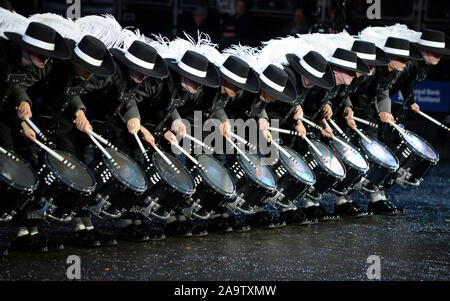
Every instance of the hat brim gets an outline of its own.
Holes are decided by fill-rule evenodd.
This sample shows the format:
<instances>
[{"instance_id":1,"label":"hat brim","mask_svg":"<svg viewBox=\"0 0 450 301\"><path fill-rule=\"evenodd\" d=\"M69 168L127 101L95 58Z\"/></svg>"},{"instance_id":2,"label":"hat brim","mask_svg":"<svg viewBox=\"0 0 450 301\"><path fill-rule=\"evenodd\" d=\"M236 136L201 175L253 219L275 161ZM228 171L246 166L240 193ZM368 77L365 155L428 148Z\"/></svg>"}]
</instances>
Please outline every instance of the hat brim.
<instances>
[{"instance_id":1,"label":"hat brim","mask_svg":"<svg viewBox=\"0 0 450 301\"><path fill-rule=\"evenodd\" d=\"M294 84L292 83L291 79L288 79L284 90L281 92L272 88L261 80L260 85L261 89L268 93L269 95L273 97L277 100L288 103L293 103L297 95L296 89Z\"/></svg>"},{"instance_id":2,"label":"hat brim","mask_svg":"<svg viewBox=\"0 0 450 301\"><path fill-rule=\"evenodd\" d=\"M357 64L356 68L351 68L347 66L342 65L331 62L329 62L329 64L343 69L360 73L367 75L370 74L370 69L366 63L361 59L358 56L357 59Z\"/></svg>"},{"instance_id":3,"label":"hat brim","mask_svg":"<svg viewBox=\"0 0 450 301\"><path fill-rule=\"evenodd\" d=\"M168 77L168 70L166 64L160 55L157 54L156 60L153 69L145 68L134 63L125 57L125 53L119 49L109 49L115 59L132 69L137 71L148 76L156 78L160 78L160 79Z\"/></svg>"},{"instance_id":4,"label":"hat brim","mask_svg":"<svg viewBox=\"0 0 450 301\"><path fill-rule=\"evenodd\" d=\"M208 65L207 73L205 77L199 77L192 74L180 68L177 64L175 59L164 59L168 67L175 72L181 75L185 76L189 79L199 84L209 87L214 88L218 88L220 85L220 77L218 69L214 64L210 63Z\"/></svg>"},{"instance_id":5,"label":"hat brim","mask_svg":"<svg viewBox=\"0 0 450 301\"><path fill-rule=\"evenodd\" d=\"M259 91L260 87L259 78L256 72L252 69L249 70L249 74L248 75L247 80L245 83L241 83L236 81L229 77L225 74L218 68L219 69L220 77L226 81L239 88L240 89L247 91L251 93L256 93Z\"/></svg>"},{"instance_id":6,"label":"hat brim","mask_svg":"<svg viewBox=\"0 0 450 301\"><path fill-rule=\"evenodd\" d=\"M382 49L378 47L376 47L376 59L374 60L369 60L362 58L363 61L369 66L386 66L390 63L390 59L388 55Z\"/></svg>"},{"instance_id":7,"label":"hat brim","mask_svg":"<svg viewBox=\"0 0 450 301\"><path fill-rule=\"evenodd\" d=\"M446 48L449 46L450 46L450 42L448 38L446 38L445 45L447 45L447 47L445 48L439 48L423 45L417 43L416 46L419 48L421 48L434 53L442 55L450 55L450 48Z\"/></svg>"},{"instance_id":8,"label":"hat brim","mask_svg":"<svg viewBox=\"0 0 450 301\"><path fill-rule=\"evenodd\" d=\"M393 53L386 52L388 55L403 58L409 60L416 60L418 61L423 59L423 58L417 46L412 43L410 43L409 54L408 56L402 55L397 54Z\"/></svg>"},{"instance_id":9,"label":"hat brim","mask_svg":"<svg viewBox=\"0 0 450 301\"><path fill-rule=\"evenodd\" d=\"M10 40L14 43L19 45L20 47L42 55L54 58L61 59L70 59L72 51L70 47L64 38L60 34L56 33L55 38L55 49L51 51L43 49L23 41L22 35L12 32L5 32L4 35Z\"/></svg>"},{"instance_id":10,"label":"hat brim","mask_svg":"<svg viewBox=\"0 0 450 301\"><path fill-rule=\"evenodd\" d=\"M304 76L315 85L325 89L329 89L335 86L335 81L333 72L329 64L327 64L325 73L323 77L321 78L315 76L306 70L300 63L300 59L297 55L293 54L286 54L286 57L289 64L294 70Z\"/></svg>"},{"instance_id":11,"label":"hat brim","mask_svg":"<svg viewBox=\"0 0 450 301\"><path fill-rule=\"evenodd\" d=\"M95 66L91 64L88 63L79 57L78 56L74 51L71 58L70 57L71 62L80 68L91 73L102 76L107 76L111 75L115 73L115 66L114 61L110 52L108 51L107 51L103 59L102 65L100 66ZM75 42L71 45L75 48Z\"/></svg>"}]
</instances>

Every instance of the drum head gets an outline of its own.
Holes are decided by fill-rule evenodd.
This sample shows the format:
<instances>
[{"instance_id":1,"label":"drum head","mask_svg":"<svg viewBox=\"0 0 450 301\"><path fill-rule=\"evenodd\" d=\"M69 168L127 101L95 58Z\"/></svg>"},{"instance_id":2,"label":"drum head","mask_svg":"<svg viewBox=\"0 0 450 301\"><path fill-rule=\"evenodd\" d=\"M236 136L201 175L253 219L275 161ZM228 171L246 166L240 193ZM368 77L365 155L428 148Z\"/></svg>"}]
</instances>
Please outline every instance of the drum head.
<instances>
[{"instance_id":1,"label":"drum head","mask_svg":"<svg viewBox=\"0 0 450 301\"><path fill-rule=\"evenodd\" d=\"M206 169L206 172L199 168L197 169L202 176L203 180L207 182L210 186L223 195L230 196L234 194L236 189L234 181L227 169L219 162L214 158L210 156L206 155L198 155L197 158L198 162Z\"/></svg>"},{"instance_id":2,"label":"drum head","mask_svg":"<svg viewBox=\"0 0 450 301\"><path fill-rule=\"evenodd\" d=\"M173 156L165 152L164 153L176 167L179 171L178 173L173 170L159 154L155 152L152 156L152 161L159 175L164 182L174 189L185 195L192 195L195 191L195 185L194 180L192 176L186 167L178 160Z\"/></svg>"},{"instance_id":3,"label":"drum head","mask_svg":"<svg viewBox=\"0 0 450 301\"><path fill-rule=\"evenodd\" d=\"M328 171L336 177L339 178L344 178L346 173L345 168L338 157L334 154L330 148L322 142L318 140L313 140L312 142L322 154L322 158L309 146L310 150L313 154L316 160L324 169Z\"/></svg>"},{"instance_id":4,"label":"drum head","mask_svg":"<svg viewBox=\"0 0 450 301\"><path fill-rule=\"evenodd\" d=\"M412 132L405 130L405 134L403 135L402 135L405 140L413 151L418 155L423 158L428 160L434 162L438 161L439 157L439 156L435 151L429 144L428 142L427 142L419 136Z\"/></svg>"},{"instance_id":5,"label":"drum head","mask_svg":"<svg viewBox=\"0 0 450 301\"><path fill-rule=\"evenodd\" d=\"M124 185L130 188L135 191L140 192L144 192L147 188L147 181L144 173L137 163L133 160L126 154L122 151L108 148L107 151L118 164L119 169L113 165L110 160L103 156L103 160L116 179Z\"/></svg>"},{"instance_id":6,"label":"drum head","mask_svg":"<svg viewBox=\"0 0 450 301\"><path fill-rule=\"evenodd\" d=\"M95 178L91 171L80 161L71 155L65 152L56 150L56 152L69 162L76 166L72 169L52 156L47 154L46 153L45 159L46 163L50 168L62 182L68 186L72 187L76 190L80 191L93 192L96 187L96 183Z\"/></svg>"},{"instance_id":7,"label":"drum head","mask_svg":"<svg viewBox=\"0 0 450 301\"><path fill-rule=\"evenodd\" d=\"M360 137L360 144L362 148L365 152L372 160L381 165L389 169L393 170L397 170L399 165L398 160L394 154L383 144L374 138L370 137L372 142L370 143Z\"/></svg>"},{"instance_id":8,"label":"drum head","mask_svg":"<svg viewBox=\"0 0 450 301\"><path fill-rule=\"evenodd\" d=\"M15 153L9 151L18 158L18 161L14 160L8 156L0 152L0 181L19 190L28 190L32 192L37 188L38 184L38 178L35 172L27 162Z\"/></svg>"},{"instance_id":9,"label":"drum head","mask_svg":"<svg viewBox=\"0 0 450 301\"><path fill-rule=\"evenodd\" d=\"M361 153L354 147L350 144L342 140L339 142L331 139L330 143L333 149L339 154L341 159L346 163L358 170L367 171L369 167L367 162Z\"/></svg>"},{"instance_id":10,"label":"drum head","mask_svg":"<svg viewBox=\"0 0 450 301\"><path fill-rule=\"evenodd\" d=\"M250 161L256 166L256 169L239 154L237 156L237 160L244 170L249 177L254 181L267 189L272 190L276 189L276 180L274 175L270 169L266 166L262 164L260 160L254 155L249 153L250 152L245 152Z\"/></svg>"},{"instance_id":11,"label":"drum head","mask_svg":"<svg viewBox=\"0 0 450 301\"><path fill-rule=\"evenodd\" d=\"M294 177L298 180L306 184L311 185L315 184L315 175L312 171L308 165L299 154L290 148L285 146L282 147L296 160L294 161L285 156L281 151L280 154L280 161L284 168Z\"/></svg>"}]
</instances>

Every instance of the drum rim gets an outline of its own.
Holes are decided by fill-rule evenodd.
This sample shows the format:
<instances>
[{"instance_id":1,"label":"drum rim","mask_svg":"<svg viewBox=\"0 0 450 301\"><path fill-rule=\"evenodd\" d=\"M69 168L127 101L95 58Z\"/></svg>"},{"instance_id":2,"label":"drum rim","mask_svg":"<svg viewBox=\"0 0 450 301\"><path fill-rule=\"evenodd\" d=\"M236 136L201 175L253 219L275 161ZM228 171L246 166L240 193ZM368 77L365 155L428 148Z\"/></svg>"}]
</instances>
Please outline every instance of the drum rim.
<instances>
[{"instance_id":1,"label":"drum rim","mask_svg":"<svg viewBox=\"0 0 450 301\"><path fill-rule=\"evenodd\" d=\"M287 146L282 146L283 148L293 152L298 156L309 170L313 177L313 181L309 182L309 181L301 177L297 174L293 172L292 171L287 165L285 161L280 159L281 160L280 161L284 168L288 171L290 175L294 177L298 180L305 184L310 185L314 185L316 181L316 176L312 169L311 169L307 163L296 151L291 148ZM282 153L280 153L280 158L281 158Z\"/></svg>"},{"instance_id":2,"label":"drum rim","mask_svg":"<svg viewBox=\"0 0 450 301\"><path fill-rule=\"evenodd\" d=\"M152 156L152 161L153 165L157 171L159 176L164 180L164 183L168 185L177 191L184 195L192 196L195 192L196 190L196 186L194 178L188 169L176 158L170 154L164 151L163 152L164 154L169 157L170 160L177 161L180 165L183 170L187 173L191 180L193 185L193 189L192 190L187 192L174 185L171 184L168 180L163 173L160 172L160 167L155 163L154 156L156 156L157 152L153 153Z\"/></svg>"},{"instance_id":3,"label":"drum rim","mask_svg":"<svg viewBox=\"0 0 450 301\"><path fill-rule=\"evenodd\" d=\"M5 177L0 173L0 181L18 190L22 191L26 191L30 189L32 193L35 192L39 185L39 178L36 172L32 167L30 163L26 161L23 157L19 155L15 152L8 149L7 150L23 162L31 171L36 181L33 185L29 187L25 187L17 183L10 180Z\"/></svg>"},{"instance_id":4,"label":"drum rim","mask_svg":"<svg viewBox=\"0 0 450 301\"><path fill-rule=\"evenodd\" d=\"M269 190L273 191L277 189L277 183L276 178L274 173L268 166L260 164L262 166L268 170L271 175L273 179L275 184L274 186L270 186L264 183L257 178L252 176L250 178L259 185L260 185ZM238 154L237 153L236 160L240 159L238 160L241 162L237 162L242 166L244 166L246 166L240 163L243 162L242 155ZM250 156L254 156L257 160L260 160L257 156L247 151L244 151L247 156L252 155ZM243 167L243 168L245 172L245 168Z\"/></svg>"},{"instance_id":5,"label":"drum rim","mask_svg":"<svg viewBox=\"0 0 450 301\"><path fill-rule=\"evenodd\" d=\"M204 156L208 157L218 163L223 169L231 180L233 184L233 191L230 193L218 187L213 183L210 182L212 181L207 180L208 178L205 174L203 170L201 168L197 168L203 180L207 182L210 187L211 185L213 189L214 187L218 192L227 197L231 197L235 195L236 193L236 184L230 172L226 169L224 165L217 160L217 159L210 155L204 154L200 154L196 156L197 160L200 156Z\"/></svg>"},{"instance_id":6,"label":"drum rim","mask_svg":"<svg viewBox=\"0 0 450 301\"><path fill-rule=\"evenodd\" d=\"M383 167L393 171L394 173L399 167L399 161L396 155L383 143L378 140L378 139L371 137L369 138L377 142L385 148L393 157L396 161L396 166L390 166L372 155L367 149L362 142L364 138L360 137L359 139L359 143L362 149L365 151L364 154L369 157L373 159L374 159L375 162Z\"/></svg>"},{"instance_id":7,"label":"drum rim","mask_svg":"<svg viewBox=\"0 0 450 301\"><path fill-rule=\"evenodd\" d=\"M330 150L330 151L336 158L341 165L343 169L344 173L343 175L340 175L336 173L327 166L320 160L318 160L318 154L315 153L315 150L314 152L309 144L308 147L308 148L314 157L316 161L320 165L323 167L325 167L326 170L331 172L333 177L338 178L336 179L342 180L346 177L347 173L345 166L342 161L338 156L334 154L333 150L327 145L325 143L318 139L315 139L311 140L312 143L317 142L321 143L324 146Z\"/></svg>"},{"instance_id":8,"label":"drum rim","mask_svg":"<svg viewBox=\"0 0 450 301\"><path fill-rule=\"evenodd\" d=\"M93 186L89 187L81 187L80 185L72 183L63 176L50 162L48 153L46 153L44 158L45 162L51 171L55 173L59 180L60 180L66 185L78 191L83 192L90 192L90 193L94 192L97 186L97 182L95 177L92 171L80 160L71 154L64 151L59 150L55 150L55 152L60 153L61 153L68 156L79 164L82 165L90 176L93 181Z\"/></svg>"},{"instance_id":9,"label":"drum rim","mask_svg":"<svg viewBox=\"0 0 450 301\"><path fill-rule=\"evenodd\" d=\"M409 147L415 154L424 159L430 162L435 164L436 163L439 161L439 155L433 147L424 139L417 134L411 131L405 129L405 132L410 134L414 136L420 140L432 150L436 155L436 159L428 158L430 157L425 156L409 143L404 137L404 135L400 134L403 141L405 141Z\"/></svg>"},{"instance_id":10,"label":"drum rim","mask_svg":"<svg viewBox=\"0 0 450 301\"><path fill-rule=\"evenodd\" d=\"M113 174L115 179L125 186L137 192L145 192L148 188L148 182L145 174L138 164L127 154L124 152L118 149L107 148L105 149L109 151L112 150L118 152L119 152L126 157L129 161L133 163L136 168L140 171L143 177L145 184L143 188L138 187L125 181L122 177L118 175L116 169L111 166L110 159L109 161L103 153L102 157L103 161L108 168L109 171Z\"/></svg>"},{"instance_id":11,"label":"drum rim","mask_svg":"<svg viewBox=\"0 0 450 301\"><path fill-rule=\"evenodd\" d=\"M362 158L366 164L366 168L362 168L358 166L352 162L342 155L340 151L338 150L336 146L335 146L338 142L331 140L330 143L331 144L330 146L337 154L343 162L349 165L353 168L363 172L366 173L369 169L369 164L366 159L364 155L364 153L363 155L359 149L358 149L352 144L346 141L343 141L347 144L357 151L358 151Z\"/></svg>"}]
</instances>

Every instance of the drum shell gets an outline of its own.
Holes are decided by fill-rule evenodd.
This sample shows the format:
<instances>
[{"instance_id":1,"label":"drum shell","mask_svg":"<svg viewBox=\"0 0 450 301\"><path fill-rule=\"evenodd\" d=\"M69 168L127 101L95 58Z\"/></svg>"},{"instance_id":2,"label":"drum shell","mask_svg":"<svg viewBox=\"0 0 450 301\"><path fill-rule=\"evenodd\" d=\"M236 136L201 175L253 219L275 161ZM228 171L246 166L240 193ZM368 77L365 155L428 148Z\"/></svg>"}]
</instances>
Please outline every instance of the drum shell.
<instances>
[{"instance_id":1,"label":"drum shell","mask_svg":"<svg viewBox=\"0 0 450 301\"><path fill-rule=\"evenodd\" d=\"M271 166L277 179L277 190L282 193L287 201L294 201L303 196L308 190L311 186L297 179L293 176L285 169L280 160L277 160L277 162Z\"/></svg>"},{"instance_id":2,"label":"drum shell","mask_svg":"<svg viewBox=\"0 0 450 301\"><path fill-rule=\"evenodd\" d=\"M0 202L0 221L5 219L6 220L12 218L21 208L25 206L28 202L33 201L34 197L33 196L33 191L20 190L10 186L0 181L0 192L2 196L2 200Z\"/></svg>"}]
</instances>

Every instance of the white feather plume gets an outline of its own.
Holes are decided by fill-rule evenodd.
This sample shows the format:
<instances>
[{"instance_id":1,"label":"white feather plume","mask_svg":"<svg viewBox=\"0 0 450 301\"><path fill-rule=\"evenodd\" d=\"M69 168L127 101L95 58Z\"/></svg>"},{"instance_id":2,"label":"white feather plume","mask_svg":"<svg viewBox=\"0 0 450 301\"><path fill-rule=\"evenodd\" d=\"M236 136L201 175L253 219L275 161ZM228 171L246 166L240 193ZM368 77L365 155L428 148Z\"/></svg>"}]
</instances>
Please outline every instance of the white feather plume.
<instances>
[{"instance_id":1,"label":"white feather plume","mask_svg":"<svg viewBox=\"0 0 450 301\"><path fill-rule=\"evenodd\" d=\"M270 62L276 64L288 65L286 54L290 53L302 57L312 49L311 45L304 43L302 39L292 36L287 36L287 37L272 39L268 41L262 43L263 47L260 55L262 60Z\"/></svg>"},{"instance_id":2,"label":"white feather plume","mask_svg":"<svg viewBox=\"0 0 450 301\"><path fill-rule=\"evenodd\" d=\"M417 42L420 38L421 33L408 29L406 25L400 24L396 24L391 26L381 27L368 27L363 30L359 33L359 37L363 40L369 41L374 43L378 47L383 48L388 37L393 37L397 38L406 39L412 42Z\"/></svg>"},{"instance_id":3,"label":"white feather plume","mask_svg":"<svg viewBox=\"0 0 450 301\"><path fill-rule=\"evenodd\" d=\"M407 39L411 42L416 43L418 42L421 36L421 32L418 32L408 28L406 25L397 23L397 24L391 26L387 26L391 33L391 36L399 38Z\"/></svg>"},{"instance_id":4,"label":"white feather plume","mask_svg":"<svg viewBox=\"0 0 450 301\"><path fill-rule=\"evenodd\" d=\"M149 44L150 45L157 50L158 54L163 58L170 58L169 53L169 49L170 39L161 35L151 34L151 37L146 37L146 40Z\"/></svg>"},{"instance_id":5,"label":"white feather plume","mask_svg":"<svg viewBox=\"0 0 450 301\"><path fill-rule=\"evenodd\" d=\"M65 18L59 15L51 13L44 13L42 14L36 14L29 16L28 20L45 24L51 27L63 37L71 39L78 43L82 38L84 36L80 28L77 23L68 18Z\"/></svg>"},{"instance_id":6,"label":"white feather plume","mask_svg":"<svg viewBox=\"0 0 450 301\"><path fill-rule=\"evenodd\" d=\"M121 32L121 38L123 42L120 46L119 48L123 50L127 49L131 46L134 41L141 41L146 43L149 44L149 43L145 35L141 33L139 29L135 28L137 29L132 30L132 28L123 28Z\"/></svg>"},{"instance_id":7,"label":"white feather plume","mask_svg":"<svg viewBox=\"0 0 450 301\"><path fill-rule=\"evenodd\" d=\"M308 34L298 35L298 38L302 40L302 42L307 44L312 48L310 49L317 52L323 56L326 60L330 59L338 46L335 44L331 34L314 33Z\"/></svg>"},{"instance_id":8,"label":"white feather plume","mask_svg":"<svg viewBox=\"0 0 450 301\"><path fill-rule=\"evenodd\" d=\"M23 35L27 28L30 21L25 17L15 12L12 12L3 8L0 8L0 37L7 39L3 32L12 32Z\"/></svg>"},{"instance_id":9,"label":"white feather plume","mask_svg":"<svg viewBox=\"0 0 450 301\"><path fill-rule=\"evenodd\" d=\"M330 43L333 43L336 48L342 48L347 50L351 50L352 47L355 40L355 38L354 38L345 31L343 31L343 32L335 34L329 34L326 36Z\"/></svg>"},{"instance_id":10,"label":"white feather plume","mask_svg":"<svg viewBox=\"0 0 450 301\"><path fill-rule=\"evenodd\" d=\"M101 16L93 15L83 17L75 21L79 26L84 34L91 35L97 38L103 42L107 48L116 48L121 47L124 42L123 39L122 28L121 26L112 15L106 14Z\"/></svg>"}]
</instances>

